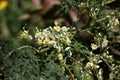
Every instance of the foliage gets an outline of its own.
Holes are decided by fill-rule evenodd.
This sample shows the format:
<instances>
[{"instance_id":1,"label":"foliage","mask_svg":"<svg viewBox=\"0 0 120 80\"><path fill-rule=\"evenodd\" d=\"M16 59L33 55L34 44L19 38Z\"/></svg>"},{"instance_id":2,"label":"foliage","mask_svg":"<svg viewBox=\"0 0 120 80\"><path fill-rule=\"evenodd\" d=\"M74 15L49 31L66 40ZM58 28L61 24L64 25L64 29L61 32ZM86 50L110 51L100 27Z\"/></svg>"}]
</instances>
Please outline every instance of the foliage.
<instances>
[{"instance_id":1,"label":"foliage","mask_svg":"<svg viewBox=\"0 0 120 80\"><path fill-rule=\"evenodd\" d=\"M77 6L77 2L72 0L66 0L62 2L61 6L62 6L61 10L65 12L66 13L67 13L71 10L76 8Z\"/></svg>"},{"instance_id":2,"label":"foliage","mask_svg":"<svg viewBox=\"0 0 120 80\"><path fill-rule=\"evenodd\" d=\"M40 72L38 60L31 50L26 50L28 49L24 50L16 51L11 55L13 56L8 56L11 58L9 60L11 65L9 65L10 69L9 67L5 72L4 70L4 74L5 78L3 79L8 80L22 80L20 79L24 80L28 80L27 79L31 80L35 79L33 80L38 80L39 78L39 74ZM4 60L7 62L9 61Z\"/></svg>"},{"instance_id":3,"label":"foliage","mask_svg":"<svg viewBox=\"0 0 120 80\"><path fill-rule=\"evenodd\" d=\"M59 0L50 0L52 1L47 0L43 1L35 0L39 2L39 5L32 0L33 4L29 1L25 1L28 6L21 2L20 3L20 7L15 0L12 1L6 1L2 8L0 6L0 11L2 11L0 16L2 16L0 20L2 21L1 24L7 24L6 29L3 29L3 25L1 25L2 32L2 36L0 40L0 79L5 80L119 80L120 78L120 58L119 60L120 53L119 49L120 45L120 25L119 21L120 19L120 15L119 8L112 9L108 5L118 0ZM2 38L5 37L7 33L2 30L7 30L8 27L8 32L11 31L11 35L13 34L13 36L9 36L7 39ZM51 12L54 12L53 16L55 17L52 21L48 14ZM72 16L70 14L72 10L78 10ZM77 17L77 20L72 22L71 17ZM64 15L68 15L71 20L67 20ZM15 20L11 14L15 14L14 17L20 18ZM27 22L29 23L26 27L22 25ZM70 26L63 26L62 22L65 22L65 24ZM41 19L33 19L37 16ZM45 20L47 23L45 28L44 26ZM46 6L46 2L50 4ZM35 3L36 7L32 7ZM61 7L61 11L57 9ZM19 11L16 15L15 11ZM18 24L18 28L14 27ZM15 5L10 5L9 3L13 4ZM28 14L24 13L28 11ZM21 32L21 26L23 29ZM8 3L6 5L6 2L10 2ZM8 9L8 11L3 9ZM52 24L54 20L54 25ZM34 25L36 23L37 27ZM37 12L41 11L41 13ZM46 19L46 15L48 15L47 17ZM48 26L50 22L50 26Z\"/></svg>"}]
</instances>

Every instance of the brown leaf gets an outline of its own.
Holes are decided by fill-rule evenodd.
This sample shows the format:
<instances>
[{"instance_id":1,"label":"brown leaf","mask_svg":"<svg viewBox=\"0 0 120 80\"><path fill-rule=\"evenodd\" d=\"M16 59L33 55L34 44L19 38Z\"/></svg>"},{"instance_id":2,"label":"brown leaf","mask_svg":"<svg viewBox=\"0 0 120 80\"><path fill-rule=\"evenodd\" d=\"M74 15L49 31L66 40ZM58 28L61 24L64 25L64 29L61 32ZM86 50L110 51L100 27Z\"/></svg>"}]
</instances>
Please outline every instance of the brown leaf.
<instances>
[{"instance_id":1,"label":"brown leaf","mask_svg":"<svg viewBox=\"0 0 120 80\"><path fill-rule=\"evenodd\" d=\"M25 20L31 17L30 16L29 14L24 14L20 16L19 15L18 20Z\"/></svg>"},{"instance_id":2,"label":"brown leaf","mask_svg":"<svg viewBox=\"0 0 120 80\"><path fill-rule=\"evenodd\" d=\"M60 5L60 1L58 0L45 0L44 4L43 2L43 7L44 9L48 9L54 6L55 5Z\"/></svg>"},{"instance_id":3,"label":"brown leaf","mask_svg":"<svg viewBox=\"0 0 120 80\"><path fill-rule=\"evenodd\" d=\"M72 22L76 22L78 19L78 9L74 9L75 10L71 10L69 13L70 19L71 17Z\"/></svg>"},{"instance_id":4,"label":"brown leaf","mask_svg":"<svg viewBox=\"0 0 120 80\"><path fill-rule=\"evenodd\" d=\"M38 9L41 9L42 8L42 4L41 4L40 0L32 0L33 5Z\"/></svg>"}]
</instances>

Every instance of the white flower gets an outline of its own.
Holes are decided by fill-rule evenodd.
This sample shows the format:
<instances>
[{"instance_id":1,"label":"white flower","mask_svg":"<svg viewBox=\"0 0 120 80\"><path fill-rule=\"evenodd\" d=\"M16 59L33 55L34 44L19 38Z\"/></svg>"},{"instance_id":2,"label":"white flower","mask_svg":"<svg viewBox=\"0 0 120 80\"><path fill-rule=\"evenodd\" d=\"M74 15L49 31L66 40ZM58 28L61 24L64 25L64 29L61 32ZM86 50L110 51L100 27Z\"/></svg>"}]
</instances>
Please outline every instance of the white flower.
<instances>
[{"instance_id":1,"label":"white flower","mask_svg":"<svg viewBox=\"0 0 120 80\"><path fill-rule=\"evenodd\" d=\"M66 32L67 30L68 32L69 27L68 29L65 25L63 28L62 26L62 30Z\"/></svg>"},{"instance_id":2,"label":"white flower","mask_svg":"<svg viewBox=\"0 0 120 80\"><path fill-rule=\"evenodd\" d=\"M99 67L99 65L94 65L94 68L98 69Z\"/></svg>"},{"instance_id":3,"label":"white flower","mask_svg":"<svg viewBox=\"0 0 120 80\"><path fill-rule=\"evenodd\" d=\"M56 50L57 48L57 52L61 52L61 47L59 46L57 46Z\"/></svg>"},{"instance_id":4,"label":"white flower","mask_svg":"<svg viewBox=\"0 0 120 80\"><path fill-rule=\"evenodd\" d=\"M37 41L38 46L39 45L43 44L43 41L39 39Z\"/></svg>"},{"instance_id":5,"label":"white flower","mask_svg":"<svg viewBox=\"0 0 120 80\"><path fill-rule=\"evenodd\" d=\"M68 45L72 42L71 41L69 37L67 37L65 41L65 44Z\"/></svg>"},{"instance_id":6,"label":"white flower","mask_svg":"<svg viewBox=\"0 0 120 80\"><path fill-rule=\"evenodd\" d=\"M58 21L56 19L54 22L55 26L59 25L58 24Z\"/></svg>"},{"instance_id":7,"label":"white flower","mask_svg":"<svg viewBox=\"0 0 120 80\"><path fill-rule=\"evenodd\" d=\"M33 39L31 35L29 35L29 32L25 30L22 32L21 31L20 38L31 39L29 40Z\"/></svg>"},{"instance_id":8,"label":"white flower","mask_svg":"<svg viewBox=\"0 0 120 80\"><path fill-rule=\"evenodd\" d=\"M58 22L56 21L55 20L54 25L55 23L54 30L58 32L61 30L60 26L58 26Z\"/></svg>"},{"instance_id":9,"label":"white flower","mask_svg":"<svg viewBox=\"0 0 120 80\"><path fill-rule=\"evenodd\" d=\"M94 44L91 44L92 51L93 50L95 50L99 47L97 45L93 43Z\"/></svg>"},{"instance_id":10,"label":"white flower","mask_svg":"<svg viewBox=\"0 0 120 80\"><path fill-rule=\"evenodd\" d=\"M93 68L98 69L99 67L99 65L97 65L92 62L89 62L86 64L86 68L90 68L95 69Z\"/></svg>"},{"instance_id":11,"label":"white flower","mask_svg":"<svg viewBox=\"0 0 120 80\"><path fill-rule=\"evenodd\" d=\"M32 40L34 38L30 35L29 34L28 39Z\"/></svg>"},{"instance_id":12,"label":"white flower","mask_svg":"<svg viewBox=\"0 0 120 80\"><path fill-rule=\"evenodd\" d=\"M101 33L98 33L99 36L102 36Z\"/></svg>"},{"instance_id":13,"label":"white flower","mask_svg":"<svg viewBox=\"0 0 120 80\"><path fill-rule=\"evenodd\" d=\"M60 52L57 56L58 59L61 60L63 59L63 56Z\"/></svg>"},{"instance_id":14,"label":"white flower","mask_svg":"<svg viewBox=\"0 0 120 80\"><path fill-rule=\"evenodd\" d=\"M48 37L47 36L43 42L43 44L49 45L48 44L49 40L50 41Z\"/></svg>"},{"instance_id":15,"label":"white flower","mask_svg":"<svg viewBox=\"0 0 120 80\"><path fill-rule=\"evenodd\" d=\"M61 30L60 26L54 26L54 30L58 32Z\"/></svg>"},{"instance_id":16,"label":"white flower","mask_svg":"<svg viewBox=\"0 0 120 80\"><path fill-rule=\"evenodd\" d=\"M108 44L108 39L107 41L106 36L103 40L102 44L102 48L106 47Z\"/></svg>"},{"instance_id":17,"label":"white flower","mask_svg":"<svg viewBox=\"0 0 120 80\"><path fill-rule=\"evenodd\" d=\"M36 34L35 32L35 38L39 38L41 36L41 32L37 32Z\"/></svg>"},{"instance_id":18,"label":"white flower","mask_svg":"<svg viewBox=\"0 0 120 80\"><path fill-rule=\"evenodd\" d=\"M48 44L50 46L54 46L56 42L57 41L49 41Z\"/></svg>"},{"instance_id":19,"label":"white flower","mask_svg":"<svg viewBox=\"0 0 120 80\"><path fill-rule=\"evenodd\" d=\"M87 68L93 67L94 63L93 65L93 62L88 62L86 65Z\"/></svg>"},{"instance_id":20,"label":"white flower","mask_svg":"<svg viewBox=\"0 0 120 80\"><path fill-rule=\"evenodd\" d=\"M65 50L66 51L70 50L71 47L66 47Z\"/></svg>"},{"instance_id":21,"label":"white flower","mask_svg":"<svg viewBox=\"0 0 120 80\"><path fill-rule=\"evenodd\" d=\"M115 19L115 25L118 25L119 24L119 20L117 19Z\"/></svg>"}]
</instances>

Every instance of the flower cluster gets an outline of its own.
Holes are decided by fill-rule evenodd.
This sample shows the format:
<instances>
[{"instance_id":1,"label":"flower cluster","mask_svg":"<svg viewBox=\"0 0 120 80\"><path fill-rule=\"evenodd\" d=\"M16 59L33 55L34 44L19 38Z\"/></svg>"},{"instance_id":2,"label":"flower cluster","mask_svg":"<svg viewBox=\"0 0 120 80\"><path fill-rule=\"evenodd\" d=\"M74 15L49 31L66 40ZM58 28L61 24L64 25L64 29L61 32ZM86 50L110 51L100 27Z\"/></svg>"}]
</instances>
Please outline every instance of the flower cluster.
<instances>
[{"instance_id":1,"label":"flower cluster","mask_svg":"<svg viewBox=\"0 0 120 80\"><path fill-rule=\"evenodd\" d=\"M45 44L43 45L48 45L49 46L50 45L56 47L54 48L58 47L57 42L60 42L60 44L63 43L61 44L69 45L71 42L72 35L69 31L70 28L64 27L61 28L61 27L56 24L52 29L51 25L50 27L45 29L42 31L41 31L37 29L37 32L35 34L35 39L36 39L38 44L40 45Z\"/></svg>"},{"instance_id":2,"label":"flower cluster","mask_svg":"<svg viewBox=\"0 0 120 80\"><path fill-rule=\"evenodd\" d=\"M102 58L108 62L110 63L114 62L113 56L108 53L110 52L107 51L103 53L101 57Z\"/></svg>"},{"instance_id":3,"label":"flower cluster","mask_svg":"<svg viewBox=\"0 0 120 80\"><path fill-rule=\"evenodd\" d=\"M92 50L96 50L98 48L102 48L102 49L107 47L108 45L108 41L106 37L107 36L102 36L100 33L94 38L96 43L92 43L91 46Z\"/></svg>"},{"instance_id":4,"label":"flower cluster","mask_svg":"<svg viewBox=\"0 0 120 80\"><path fill-rule=\"evenodd\" d=\"M97 65L92 62L89 62L87 63L85 68L94 69L98 69L99 67L99 65Z\"/></svg>"},{"instance_id":5,"label":"flower cluster","mask_svg":"<svg viewBox=\"0 0 120 80\"><path fill-rule=\"evenodd\" d=\"M118 32L119 30L119 23L120 25L118 18L112 14L105 17L107 17L109 21L109 24L107 25L112 32Z\"/></svg>"},{"instance_id":6,"label":"flower cluster","mask_svg":"<svg viewBox=\"0 0 120 80\"><path fill-rule=\"evenodd\" d=\"M34 38L30 35L28 30L26 30L23 28L25 30L20 33L20 36L21 40L22 38L26 39L30 39L30 40Z\"/></svg>"},{"instance_id":7,"label":"flower cluster","mask_svg":"<svg viewBox=\"0 0 120 80\"><path fill-rule=\"evenodd\" d=\"M73 33L69 30L72 30L70 28L63 26L65 27L60 27L57 22L55 22L55 26L53 27L49 26L49 27L43 30L38 30L37 28L37 30L34 37L35 37L36 41L37 44L41 46L44 45L51 48L52 47L55 49L58 54L57 57L60 61L61 60L63 59L63 56L61 52L64 50L64 51L68 51L71 52L69 51L70 49L69 45L71 44L71 40L73 36Z\"/></svg>"},{"instance_id":8,"label":"flower cluster","mask_svg":"<svg viewBox=\"0 0 120 80\"><path fill-rule=\"evenodd\" d=\"M40 47L45 46L49 48L47 49L53 48L54 48L54 49L58 54L58 59L60 60L62 59L62 55L61 52L64 51L69 51L71 56L70 48L71 40L73 36L74 32L74 30L73 32L74 28L72 29L69 27L63 26L65 27L60 27L56 21L55 22L55 26L51 27L50 25L48 28L41 30L40 30L37 28L36 27L36 31L34 35L35 36L31 36L28 31L24 30L25 31L21 32L21 38L25 38L29 39L27 38L34 39L35 39L37 45L38 44Z\"/></svg>"},{"instance_id":9,"label":"flower cluster","mask_svg":"<svg viewBox=\"0 0 120 80\"><path fill-rule=\"evenodd\" d=\"M101 68L99 67L101 66L97 65L103 61L101 60L99 55L94 55L94 53L92 52L90 52L89 62L87 62L85 68L89 69L93 69L91 70L96 69Z\"/></svg>"},{"instance_id":10,"label":"flower cluster","mask_svg":"<svg viewBox=\"0 0 120 80\"><path fill-rule=\"evenodd\" d=\"M44 45L55 48L57 51L57 52L61 52L61 49L64 47L62 46L69 45L71 44L71 39L73 36L73 32L72 34L69 30L71 29L67 27L62 27L62 28L59 26L57 22L55 22L55 26L53 27L49 26L49 27L43 30L38 30L38 28L35 34L35 38L38 45Z\"/></svg>"},{"instance_id":11,"label":"flower cluster","mask_svg":"<svg viewBox=\"0 0 120 80\"><path fill-rule=\"evenodd\" d=\"M110 79L112 80L116 78L118 79L116 80L119 80L120 78L120 73L119 75L120 71L119 68L120 70L120 65L118 65L112 64L111 67L111 73L109 75Z\"/></svg>"}]
</instances>

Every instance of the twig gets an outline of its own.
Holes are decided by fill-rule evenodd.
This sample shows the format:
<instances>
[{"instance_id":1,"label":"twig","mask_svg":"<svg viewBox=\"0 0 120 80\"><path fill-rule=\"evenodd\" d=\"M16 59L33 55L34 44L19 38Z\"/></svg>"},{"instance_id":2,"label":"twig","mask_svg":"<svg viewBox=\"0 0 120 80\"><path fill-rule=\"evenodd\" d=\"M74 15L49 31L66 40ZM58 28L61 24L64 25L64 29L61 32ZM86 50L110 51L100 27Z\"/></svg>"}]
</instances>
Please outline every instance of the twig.
<instances>
[{"instance_id":1,"label":"twig","mask_svg":"<svg viewBox=\"0 0 120 80\"><path fill-rule=\"evenodd\" d=\"M22 46L16 49L19 50L26 48L29 48L35 50L38 54L39 52L39 50L31 46ZM15 50L12 50L12 51L8 53L9 54L5 56L3 60L7 59Z\"/></svg>"},{"instance_id":2,"label":"twig","mask_svg":"<svg viewBox=\"0 0 120 80\"><path fill-rule=\"evenodd\" d=\"M72 80L74 80L74 77L72 73L68 67L66 67L68 66L64 64L63 66L64 66L69 73Z\"/></svg>"}]
</instances>

